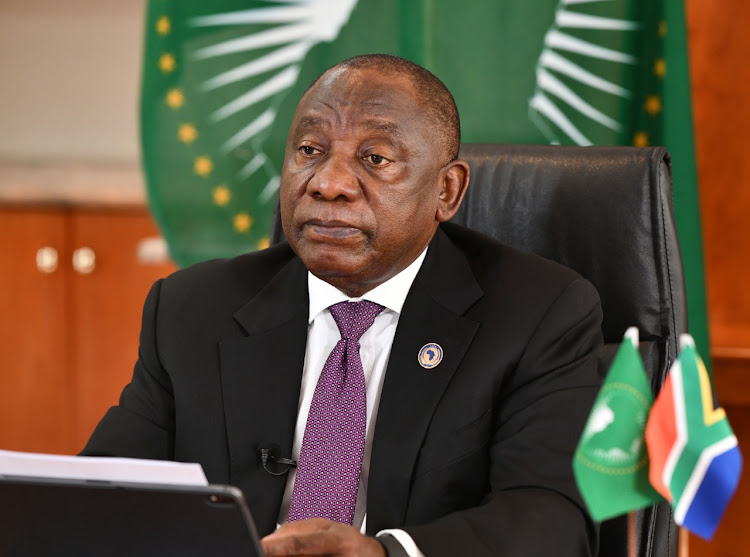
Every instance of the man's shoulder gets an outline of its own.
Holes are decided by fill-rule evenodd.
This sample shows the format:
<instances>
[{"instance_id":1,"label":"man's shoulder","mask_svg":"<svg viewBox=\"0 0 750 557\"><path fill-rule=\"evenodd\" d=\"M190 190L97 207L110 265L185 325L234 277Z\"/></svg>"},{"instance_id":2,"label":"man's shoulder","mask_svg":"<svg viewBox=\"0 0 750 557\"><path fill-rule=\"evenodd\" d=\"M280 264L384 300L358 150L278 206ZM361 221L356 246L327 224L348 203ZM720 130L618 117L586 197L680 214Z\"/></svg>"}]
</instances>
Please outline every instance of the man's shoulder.
<instances>
[{"instance_id":1,"label":"man's shoulder","mask_svg":"<svg viewBox=\"0 0 750 557\"><path fill-rule=\"evenodd\" d=\"M183 292L198 295L207 291L220 294L235 293L243 298L253 295L267 285L278 272L297 257L286 242L263 250L244 254L231 258L216 259L201 262L179 270L168 276L165 280L162 288L174 292Z\"/></svg>"},{"instance_id":2,"label":"man's shoulder","mask_svg":"<svg viewBox=\"0 0 750 557\"><path fill-rule=\"evenodd\" d=\"M574 270L548 259L518 250L489 237L459 226L444 227L447 238L465 257L482 295L470 311L471 316L494 330L507 330L507 335L529 340L543 320L550 316L566 315L572 319L584 319L593 312L600 314L600 299L594 285ZM553 307L558 309L551 313Z\"/></svg>"},{"instance_id":3,"label":"man's shoulder","mask_svg":"<svg viewBox=\"0 0 750 557\"><path fill-rule=\"evenodd\" d=\"M535 285L540 277L544 277L543 283L557 282L568 283L581 278L580 274L574 270L550 259L534 254L522 251L501 242L487 235L453 223L446 223L440 227L452 242L464 255L478 280L482 281L483 276L490 280L496 280L500 277L507 279L514 277L518 281L524 282L531 279Z\"/></svg>"}]
</instances>

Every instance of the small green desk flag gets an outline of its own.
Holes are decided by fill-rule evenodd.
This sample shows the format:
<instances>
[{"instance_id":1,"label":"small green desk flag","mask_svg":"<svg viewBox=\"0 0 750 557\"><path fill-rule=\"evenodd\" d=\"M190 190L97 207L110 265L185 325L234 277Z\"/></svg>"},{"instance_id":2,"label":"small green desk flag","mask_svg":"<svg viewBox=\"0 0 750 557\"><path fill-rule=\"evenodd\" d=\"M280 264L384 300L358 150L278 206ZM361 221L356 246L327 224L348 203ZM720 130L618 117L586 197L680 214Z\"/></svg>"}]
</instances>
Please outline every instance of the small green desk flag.
<instances>
[{"instance_id":1,"label":"small green desk flag","mask_svg":"<svg viewBox=\"0 0 750 557\"><path fill-rule=\"evenodd\" d=\"M577 483L591 516L599 522L649 505L662 499L649 483L649 458L644 436L648 415L653 402L653 397L638 349L638 331L634 326L627 330L602 387L596 399L574 457L573 466Z\"/></svg>"}]
</instances>

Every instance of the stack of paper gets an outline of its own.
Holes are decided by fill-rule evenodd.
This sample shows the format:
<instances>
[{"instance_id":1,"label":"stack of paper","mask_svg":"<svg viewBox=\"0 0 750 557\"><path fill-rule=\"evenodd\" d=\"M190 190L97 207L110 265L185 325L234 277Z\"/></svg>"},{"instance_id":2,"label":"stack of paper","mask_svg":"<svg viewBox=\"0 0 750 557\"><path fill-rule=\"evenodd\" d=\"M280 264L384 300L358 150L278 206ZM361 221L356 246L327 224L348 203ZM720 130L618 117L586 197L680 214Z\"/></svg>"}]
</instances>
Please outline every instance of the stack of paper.
<instances>
[{"instance_id":1,"label":"stack of paper","mask_svg":"<svg viewBox=\"0 0 750 557\"><path fill-rule=\"evenodd\" d=\"M200 464L138 459L99 457L78 457L19 452L0 450L0 477L26 477L79 480L181 485L206 486L208 482Z\"/></svg>"}]
</instances>

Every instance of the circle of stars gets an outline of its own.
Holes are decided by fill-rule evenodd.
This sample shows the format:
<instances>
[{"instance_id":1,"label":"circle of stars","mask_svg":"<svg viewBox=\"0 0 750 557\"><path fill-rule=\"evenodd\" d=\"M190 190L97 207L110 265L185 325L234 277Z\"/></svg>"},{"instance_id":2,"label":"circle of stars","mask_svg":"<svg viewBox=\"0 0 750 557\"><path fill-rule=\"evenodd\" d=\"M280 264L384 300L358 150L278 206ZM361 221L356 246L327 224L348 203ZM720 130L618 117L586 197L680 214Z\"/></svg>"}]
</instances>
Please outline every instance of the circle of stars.
<instances>
[{"instance_id":1,"label":"circle of stars","mask_svg":"<svg viewBox=\"0 0 750 557\"><path fill-rule=\"evenodd\" d=\"M200 135L197 128L193 123L183 122L177 126L177 139L185 145L190 146L197 141ZM167 90L164 99L165 104L173 111L177 111L185 106L187 100L183 89L179 87L172 87ZM208 155L203 154L193 158L193 172L203 178L209 178L214 170L214 163ZM219 207L228 207L233 197L231 190L226 184L219 184L211 190L211 197L214 204ZM178 68L178 60L172 52L164 51L158 56L157 65L162 74L170 75ZM232 218L232 224L235 231L239 233L246 233L251 230L254 220L247 212L242 211L235 214ZM165 15L161 15L155 20L154 29L160 37L167 37L171 33L173 28L171 19ZM257 245L258 249L266 249L270 243L270 239L266 236L259 240Z\"/></svg>"},{"instance_id":2,"label":"circle of stars","mask_svg":"<svg viewBox=\"0 0 750 557\"><path fill-rule=\"evenodd\" d=\"M652 118L658 116L663 110L663 104L660 95L651 94L646 97L642 106L643 110ZM632 142L635 147L646 147L650 145L651 139L646 131L639 130L634 133ZM654 75L663 80L666 74L666 61L660 57L655 59L652 69ZM660 21L656 31L658 36L662 39L667 36L667 25L665 21Z\"/></svg>"}]
</instances>

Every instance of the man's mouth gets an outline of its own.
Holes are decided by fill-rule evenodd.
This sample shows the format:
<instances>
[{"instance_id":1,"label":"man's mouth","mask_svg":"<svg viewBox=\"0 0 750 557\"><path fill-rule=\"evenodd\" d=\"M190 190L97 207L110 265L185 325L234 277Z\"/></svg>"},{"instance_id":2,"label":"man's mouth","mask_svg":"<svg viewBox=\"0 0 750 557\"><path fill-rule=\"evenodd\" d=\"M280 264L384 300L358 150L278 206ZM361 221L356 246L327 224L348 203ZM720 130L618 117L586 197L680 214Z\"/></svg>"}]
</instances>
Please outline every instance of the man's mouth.
<instances>
[{"instance_id":1,"label":"man's mouth","mask_svg":"<svg viewBox=\"0 0 750 557\"><path fill-rule=\"evenodd\" d=\"M311 237L311 239L325 241L345 241L361 233L358 228L346 222L336 220L326 221L314 219L307 222L303 225L303 232L307 232Z\"/></svg>"}]
</instances>

